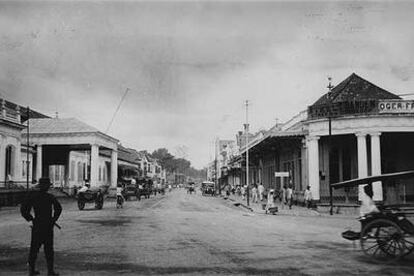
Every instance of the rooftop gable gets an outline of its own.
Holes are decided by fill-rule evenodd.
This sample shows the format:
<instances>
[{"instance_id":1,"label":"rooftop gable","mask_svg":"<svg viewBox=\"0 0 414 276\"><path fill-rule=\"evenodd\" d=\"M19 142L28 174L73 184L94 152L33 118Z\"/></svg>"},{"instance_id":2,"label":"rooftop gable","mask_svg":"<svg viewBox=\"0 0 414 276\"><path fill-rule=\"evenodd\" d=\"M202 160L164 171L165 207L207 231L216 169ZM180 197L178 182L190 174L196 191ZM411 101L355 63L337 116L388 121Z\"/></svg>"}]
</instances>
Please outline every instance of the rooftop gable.
<instances>
[{"instance_id":1,"label":"rooftop gable","mask_svg":"<svg viewBox=\"0 0 414 276\"><path fill-rule=\"evenodd\" d=\"M344 102L350 101L351 102L363 100L388 99L401 99L400 97L390 92L385 90L366 80L354 73L351 74L351 75L333 88L331 92L331 101L329 100L328 93L325 94L316 101L312 106L322 105L326 105L331 103Z\"/></svg>"}]
</instances>

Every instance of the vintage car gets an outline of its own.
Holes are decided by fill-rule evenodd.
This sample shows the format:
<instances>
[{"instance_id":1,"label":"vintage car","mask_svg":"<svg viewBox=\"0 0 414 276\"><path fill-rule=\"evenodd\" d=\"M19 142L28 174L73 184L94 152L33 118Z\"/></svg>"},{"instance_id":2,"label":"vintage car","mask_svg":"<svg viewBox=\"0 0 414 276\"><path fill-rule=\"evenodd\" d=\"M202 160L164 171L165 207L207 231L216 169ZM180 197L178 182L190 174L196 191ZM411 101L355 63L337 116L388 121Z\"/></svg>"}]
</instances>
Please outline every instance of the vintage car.
<instances>
[{"instance_id":1,"label":"vintage car","mask_svg":"<svg viewBox=\"0 0 414 276\"><path fill-rule=\"evenodd\" d=\"M135 198L139 199L139 191L138 186L137 184L133 184L129 183L130 184L125 184L125 186L123 190L123 195L125 199L125 200L129 200L131 197L135 197Z\"/></svg>"},{"instance_id":2,"label":"vintage car","mask_svg":"<svg viewBox=\"0 0 414 276\"><path fill-rule=\"evenodd\" d=\"M86 203L94 203L95 205L95 209L99 210L103 208L104 198L104 189L101 187L93 187L88 190L83 192L79 192L77 195L77 202L79 210L83 210L85 206Z\"/></svg>"},{"instance_id":3,"label":"vintage car","mask_svg":"<svg viewBox=\"0 0 414 276\"><path fill-rule=\"evenodd\" d=\"M204 181L203 183L202 181L201 187L202 195L209 195L214 196L215 194L215 183L213 182L208 181Z\"/></svg>"}]
</instances>

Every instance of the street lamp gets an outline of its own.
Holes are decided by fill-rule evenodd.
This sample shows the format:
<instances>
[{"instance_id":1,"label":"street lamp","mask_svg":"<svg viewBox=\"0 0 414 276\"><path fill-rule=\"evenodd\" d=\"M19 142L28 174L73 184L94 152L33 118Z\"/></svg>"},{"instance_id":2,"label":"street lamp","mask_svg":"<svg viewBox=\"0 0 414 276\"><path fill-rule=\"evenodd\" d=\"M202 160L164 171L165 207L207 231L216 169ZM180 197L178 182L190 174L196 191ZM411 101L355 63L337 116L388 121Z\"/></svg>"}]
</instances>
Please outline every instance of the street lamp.
<instances>
[{"instance_id":1,"label":"street lamp","mask_svg":"<svg viewBox=\"0 0 414 276\"><path fill-rule=\"evenodd\" d=\"M333 191L331 185L331 158L332 138L332 88L334 87L331 82L333 78L329 77L328 76L329 83L327 87L329 90L327 95L328 99L328 126L329 130L328 143L328 172L329 176L328 179L330 199L330 215L333 215Z\"/></svg>"},{"instance_id":2,"label":"street lamp","mask_svg":"<svg viewBox=\"0 0 414 276\"><path fill-rule=\"evenodd\" d=\"M249 131L248 114L248 100L245 101L246 109L246 122L244 126L245 130L246 152L246 184L247 206L249 206L249 150L248 146L249 140L248 135Z\"/></svg>"}]
</instances>

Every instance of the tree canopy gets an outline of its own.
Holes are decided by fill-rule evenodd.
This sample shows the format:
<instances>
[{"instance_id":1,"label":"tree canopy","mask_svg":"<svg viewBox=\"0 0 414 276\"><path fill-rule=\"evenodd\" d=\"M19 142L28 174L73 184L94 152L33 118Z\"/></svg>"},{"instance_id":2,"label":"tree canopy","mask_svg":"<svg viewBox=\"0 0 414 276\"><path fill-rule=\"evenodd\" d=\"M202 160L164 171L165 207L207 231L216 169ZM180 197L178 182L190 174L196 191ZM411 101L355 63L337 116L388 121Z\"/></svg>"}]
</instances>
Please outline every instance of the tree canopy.
<instances>
[{"instance_id":1,"label":"tree canopy","mask_svg":"<svg viewBox=\"0 0 414 276\"><path fill-rule=\"evenodd\" d=\"M183 158L175 158L175 156L169 153L168 149L164 148L160 148L152 152L151 157L152 157L158 160L161 165L169 172L183 173L184 175L196 178L202 178L205 174L204 170L198 170L192 167L190 161Z\"/></svg>"}]
</instances>

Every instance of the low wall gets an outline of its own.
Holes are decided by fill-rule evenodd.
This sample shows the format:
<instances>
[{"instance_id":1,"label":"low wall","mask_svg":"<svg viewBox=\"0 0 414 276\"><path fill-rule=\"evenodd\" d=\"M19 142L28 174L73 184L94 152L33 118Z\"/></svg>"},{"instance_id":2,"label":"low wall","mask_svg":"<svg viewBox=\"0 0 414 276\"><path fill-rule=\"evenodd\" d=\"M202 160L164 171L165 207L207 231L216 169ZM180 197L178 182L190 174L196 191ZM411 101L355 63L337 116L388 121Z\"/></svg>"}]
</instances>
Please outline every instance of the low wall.
<instances>
[{"instance_id":1,"label":"low wall","mask_svg":"<svg viewBox=\"0 0 414 276\"><path fill-rule=\"evenodd\" d=\"M15 190L10 190L6 189L8 190L0 190L0 207L5 206L16 206L20 204L24 199L26 196L26 190L19 190L21 189Z\"/></svg>"}]
</instances>

